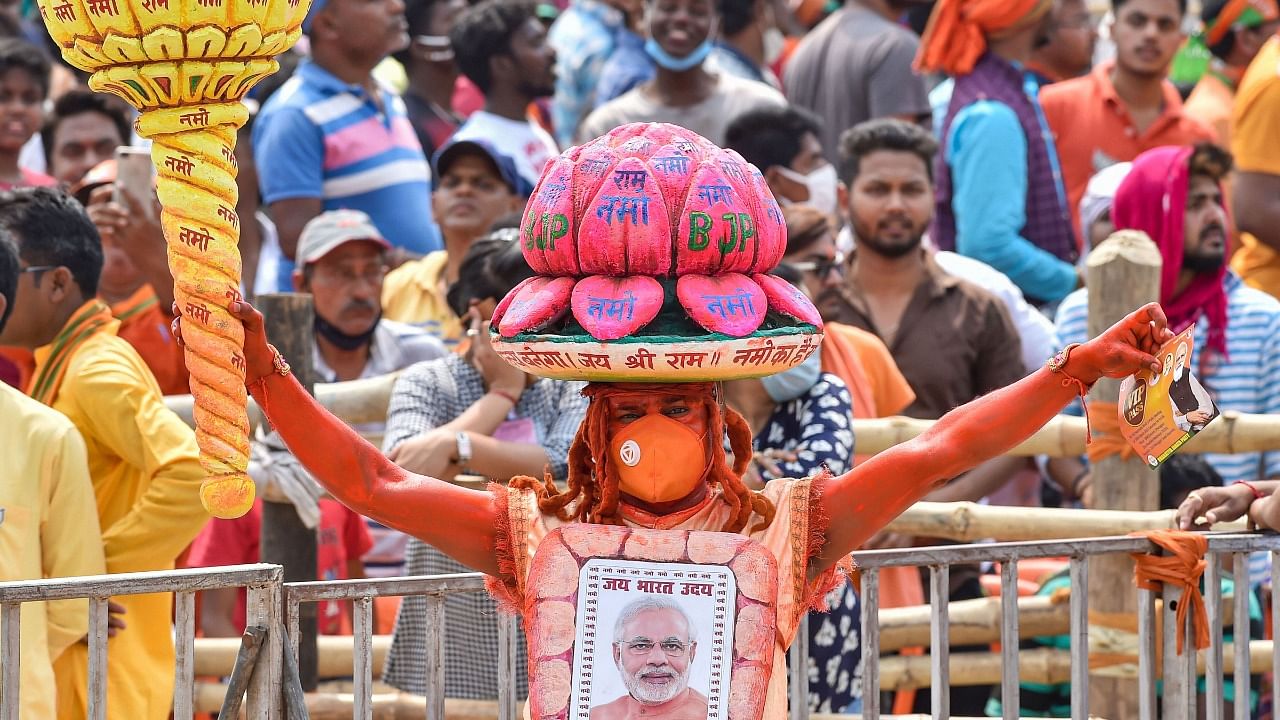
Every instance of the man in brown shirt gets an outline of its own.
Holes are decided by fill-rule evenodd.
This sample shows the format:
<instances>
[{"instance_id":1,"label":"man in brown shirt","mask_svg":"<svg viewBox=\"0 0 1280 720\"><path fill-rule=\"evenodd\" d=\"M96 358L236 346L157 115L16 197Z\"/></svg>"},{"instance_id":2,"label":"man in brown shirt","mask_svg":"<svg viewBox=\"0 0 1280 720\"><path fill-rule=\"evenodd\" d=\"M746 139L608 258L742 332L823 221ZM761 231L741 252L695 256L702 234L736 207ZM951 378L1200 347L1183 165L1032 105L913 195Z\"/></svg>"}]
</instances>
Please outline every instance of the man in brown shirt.
<instances>
[{"instance_id":1,"label":"man in brown shirt","mask_svg":"<svg viewBox=\"0 0 1280 720\"><path fill-rule=\"evenodd\" d=\"M849 261L844 285L827 291L819 300L824 319L849 324L876 334L883 340L918 397L903 413L914 418L937 419L953 408L1023 377L1019 335L1001 302L985 290L944 272L921 243L933 215L932 157L937 148L934 139L919 127L891 119L865 122L846 133L841 142L841 176L849 190L843 203L849 212L858 246Z\"/></svg>"},{"instance_id":2,"label":"man in brown shirt","mask_svg":"<svg viewBox=\"0 0 1280 720\"><path fill-rule=\"evenodd\" d=\"M1020 379L1025 374L1018 333L1001 301L981 288L943 272L921 241L934 212L933 159L938 144L925 129L896 119L868 121L846 132L840 142L840 172L846 188L841 204L847 209L858 244L848 263L844 285L827 290L818 301L824 320L849 324L876 334L882 339L917 396L904 415L934 420L953 408ZM978 500L1002 486L1026 461L1020 458L997 458L952 481L924 498L936 501ZM991 687L953 688L950 707L958 715L982 716ZM951 571L951 601L982 596L977 567L955 567ZM902 546L909 540L882 536L874 540L877 547ZM927 694L917 693L916 712L927 712ZM924 544L937 544L941 541L921 539Z\"/></svg>"}]
</instances>

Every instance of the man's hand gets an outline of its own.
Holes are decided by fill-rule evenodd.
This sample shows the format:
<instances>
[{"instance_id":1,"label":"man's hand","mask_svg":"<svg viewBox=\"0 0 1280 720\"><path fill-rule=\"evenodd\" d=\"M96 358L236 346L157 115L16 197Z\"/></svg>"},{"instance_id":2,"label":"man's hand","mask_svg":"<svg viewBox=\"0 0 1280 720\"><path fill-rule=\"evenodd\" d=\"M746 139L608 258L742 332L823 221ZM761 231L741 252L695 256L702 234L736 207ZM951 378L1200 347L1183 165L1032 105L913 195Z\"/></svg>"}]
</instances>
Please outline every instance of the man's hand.
<instances>
[{"instance_id":1,"label":"man's hand","mask_svg":"<svg viewBox=\"0 0 1280 720\"><path fill-rule=\"evenodd\" d=\"M120 631L124 630L127 626L125 622L120 616L126 614L126 609L121 605L109 599L107 605L108 614L107 623L107 633L109 638L117 636ZM86 643L89 641L87 633L80 641Z\"/></svg>"},{"instance_id":2,"label":"man's hand","mask_svg":"<svg viewBox=\"0 0 1280 720\"><path fill-rule=\"evenodd\" d=\"M524 393L528 375L499 357L492 347L489 324L481 319L480 315L474 303L463 319L468 328L467 335L471 342L467 357L480 373L488 389L499 389L510 394L517 399Z\"/></svg>"},{"instance_id":3,"label":"man's hand","mask_svg":"<svg viewBox=\"0 0 1280 720\"><path fill-rule=\"evenodd\" d=\"M1081 474L1077 479L1072 489L1072 494L1079 499L1084 508L1093 508L1093 478L1091 470Z\"/></svg>"},{"instance_id":4,"label":"man's hand","mask_svg":"<svg viewBox=\"0 0 1280 720\"><path fill-rule=\"evenodd\" d=\"M1143 369L1159 372L1162 366L1156 354L1161 346L1173 338L1174 334L1167 328L1167 318L1158 303L1150 303L1114 325L1096 338L1082 345L1071 354L1065 369L1066 373L1086 384L1091 384L1101 377L1122 378L1130 376Z\"/></svg>"},{"instance_id":5,"label":"man's hand","mask_svg":"<svg viewBox=\"0 0 1280 720\"><path fill-rule=\"evenodd\" d=\"M245 381L248 386L275 372L274 360L275 354L268 345L265 331L263 315L247 302L242 300L231 302L228 307L230 314L240 320L244 327L244 349L246 365ZM180 345L185 344L182 334L182 317L178 303L174 302L171 308L174 319L171 325L171 332Z\"/></svg>"},{"instance_id":6,"label":"man's hand","mask_svg":"<svg viewBox=\"0 0 1280 720\"><path fill-rule=\"evenodd\" d=\"M156 256L165 257L166 247L162 228L159 222L159 215L154 206L149 208L126 188L121 193L125 205L117 204L113 198L114 184L107 184L94 189L90 195L87 213L103 237L122 249L141 267L146 258Z\"/></svg>"},{"instance_id":7,"label":"man's hand","mask_svg":"<svg viewBox=\"0 0 1280 720\"><path fill-rule=\"evenodd\" d=\"M1189 413L1185 416L1187 422L1193 425L1206 423L1210 418L1210 414L1206 412L1197 410Z\"/></svg>"},{"instance_id":8,"label":"man's hand","mask_svg":"<svg viewBox=\"0 0 1280 720\"><path fill-rule=\"evenodd\" d=\"M411 472L443 480L450 480L461 470L456 463L457 441L456 432L440 428L436 428L404 441L390 452L386 456L402 468Z\"/></svg>"},{"instance_id":9,"label":"man's hand","mask_svg":"<svg viewBox=\"0 0 1280 720\"><path fill-rule=\"evenodd\" d=\"M1206 529L1217 523L1233 521L1243 516L1248 510L1254 499L1254 494L1248 487L1237 483L1223 487L1215 486L1201 488L1191 492L1178 508L1175 514L1175 522L1179 530Z\"/></svg>"}]
</instances>

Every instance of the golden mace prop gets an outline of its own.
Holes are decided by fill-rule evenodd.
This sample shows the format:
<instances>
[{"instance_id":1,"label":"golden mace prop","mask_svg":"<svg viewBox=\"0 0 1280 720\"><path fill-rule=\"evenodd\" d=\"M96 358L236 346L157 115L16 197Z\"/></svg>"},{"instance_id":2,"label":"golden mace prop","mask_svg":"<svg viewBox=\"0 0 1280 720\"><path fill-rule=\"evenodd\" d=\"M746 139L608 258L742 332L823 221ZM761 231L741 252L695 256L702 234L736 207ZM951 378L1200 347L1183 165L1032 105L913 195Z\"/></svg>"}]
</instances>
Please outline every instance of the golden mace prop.
<instances>
[{"instance_id":1,"label":"golden mace prop","mask_svg":"<svg viewBox=\"0 0 1280 720\"><path fill-rule=\"evenodd\" d=\"M241 517L253 504L254 484L247 474L249 443L242 324L227 311L230 303L240 299L241 262L239 257L235 147L237 131L249 117L241 98L255 83L279 69L274 57L290 48L299 38L310 0L37 0L48 31L69 63L91 74L90 88L118 95L141 112L137 125L138 134L151 140L168 260L175 284L175 298L184 316L185 359L190 372L200 461L207 474L200 491L204 507L219 518Z\"/></svg>"}]
</instances>

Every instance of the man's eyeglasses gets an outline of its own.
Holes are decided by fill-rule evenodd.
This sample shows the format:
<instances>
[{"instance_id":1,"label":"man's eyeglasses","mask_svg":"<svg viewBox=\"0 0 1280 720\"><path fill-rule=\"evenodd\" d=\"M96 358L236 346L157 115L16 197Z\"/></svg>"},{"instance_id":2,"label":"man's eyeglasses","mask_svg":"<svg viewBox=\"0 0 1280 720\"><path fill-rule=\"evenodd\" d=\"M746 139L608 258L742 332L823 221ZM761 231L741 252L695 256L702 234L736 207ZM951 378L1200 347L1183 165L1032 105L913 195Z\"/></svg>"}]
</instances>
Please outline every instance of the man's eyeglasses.
<instances>
[{"instance_id":1,"label":"man's eyeglasses","mask_svg":"<svg viewBox=\"0 0 1280 720\"><path fill-rule=\"evenodd\" d=\"M668 639L657 643L646 638L637 638L627 642L618 643L632 656L644 656L650 654L656 645L669 657L683 657L692 645L673 639Z\"/></svg>"},{"instance_id":2,"label":"man's eyeglasses","mask_svg":"<svg viewBox=\"0 0 1280 720\"><path fill-rule=\"evenodd\" d=\"M54 265L39 265L37 266L30 266L19 270L20 274L30 273L34 273L36 274L33 280L36 286L39 285L41 274L50 270L55 269L60 266Z\"/></svg>"},{"instance_id":3,"label":"man's eyeglasses","mask_svg":"<svg viewBox=\"0 0 1280 720\"><path fill-rule=\"evenodd\" d=\"M839 257L835 257L830 259L785 263L795 270L800 272L811 273L818 277L823 278L827 277L832 271L841 272L841 267L843 259Z\"/></svg>"}]
</instances>

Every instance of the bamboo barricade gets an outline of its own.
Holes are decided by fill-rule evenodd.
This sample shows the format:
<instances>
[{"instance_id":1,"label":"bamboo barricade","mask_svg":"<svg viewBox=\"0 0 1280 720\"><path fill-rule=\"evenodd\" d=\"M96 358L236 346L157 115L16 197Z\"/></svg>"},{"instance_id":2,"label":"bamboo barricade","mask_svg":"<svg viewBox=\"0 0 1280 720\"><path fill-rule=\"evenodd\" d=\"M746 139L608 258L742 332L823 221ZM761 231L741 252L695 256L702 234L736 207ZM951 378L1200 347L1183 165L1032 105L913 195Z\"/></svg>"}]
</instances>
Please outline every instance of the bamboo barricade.
<instances>
[{"instance_id":1,"label":"bamboo barricade","mask_svg":"<svg viewBox=\"0 0 1280 720\"><path fill-rule=\"evenodd\" d=\"M992 539L1003 541L1027 541L1120 536L1139 531L1173 528L1175 510L1147 511L1129 511L991 506L970 502L939 503L931 502L918 502L893 521L886 529L900 534L968 542ZM1242 532L1246 530L1245 521L1215 524L1214 530Z\"/></svg>"},{"instance_id":2,"label":"bamboo barricade","mask_svg":"<svg viewBox=\"0 0 1280 720\"><path fill-rule=\"evenodd\" d=\"M222 638L195 638L194 672L195 676L212 676L221 677L229 675L240 645L240 637ZM318 660L318 677L323 678L350 677L353 665L353 636L319 636L317 640ZM392 635L374 635L372 639L373 661L373 674L380 677L390 649Z\"/></svg>"},{"instance_id":3,"label":"bamboo barricade","mask_svg":"<svg viewBox=\"0 0 1280 720\"><path fill-rule=\"evenodd\" d=\"M1190 441L1183 449L1187 452L1207 452L1231 454L1272 450L1277 449L1277 435L1280 430L1280 416L1256 415L1224 411L1221 416ZM351 425L384 422L391 392L398 372L378 377L337 383L319 383L315 385L315 395L320 404ZM1024 456L1043 455L1063 457L1083 454L1085 446L1085 420L1079 417L1057 416L1026 441L1009 451L1009 455ZM878 419L854 419L852 425L860 453L874 454L916 437L929 428L934 421L895 417ZM193 425L191 395L166 396L166 404L188 424ZM263 422L262 412L250 398L249 413L251 423L255 428Z\"/></svg>"},{"instance_id":4,"label":"bamboo barricade","mask_svg":"<svg viewBox=\"0 0 1280 720\"><path fill-rule=\"evenodd\" d=\"M1019 652L1018 678L1020 683L1053 684L1069 683L1071 679L1071 660L1069 651L1045 648L1038 648ZM950 686L1000 685L1001 680L1001 654L997 652L951 653L950 658ZM882 657L879 664L882 691L926 687L931 685L930 655ZM1253 640L1248 644L1249 667L1259 671L1272 667L1273 640ZM1223 643L1223 674L1233 673L1235 666L1235 649L1232 643ZM1201 650L1197 656L1197 674L1205 674L1206 650Z\"/></svg>"}]
</instances>

